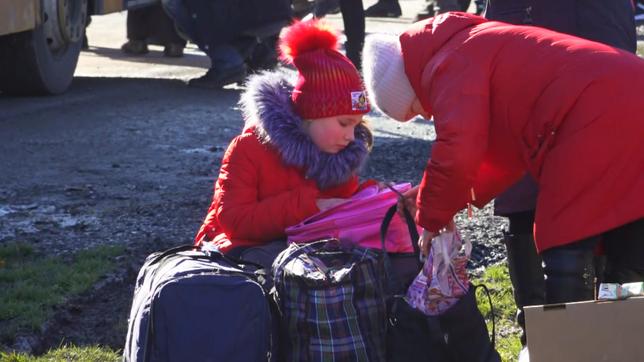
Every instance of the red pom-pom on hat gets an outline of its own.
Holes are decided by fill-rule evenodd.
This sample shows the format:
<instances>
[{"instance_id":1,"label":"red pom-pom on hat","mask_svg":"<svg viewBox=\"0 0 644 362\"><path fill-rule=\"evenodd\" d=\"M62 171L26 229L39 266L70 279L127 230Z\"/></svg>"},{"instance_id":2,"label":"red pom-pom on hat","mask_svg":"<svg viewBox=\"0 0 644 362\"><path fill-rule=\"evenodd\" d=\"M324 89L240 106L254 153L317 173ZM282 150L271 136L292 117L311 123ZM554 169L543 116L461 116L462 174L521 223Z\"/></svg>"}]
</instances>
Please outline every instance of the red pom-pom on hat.
<instances>
[{"instance_id":1,"label":"red pom-pom on hat","mask_svg":"<svg viewBox=\"0 0 644 362\"><path fill-rule=\"evenodd\" d=\"M353 63L344 55L339 52L339 40L338 32L331 26L318 18L309 21L297 22L283 30L279 40L280 58L296 67L298 71L298 78L291 97L295 111L304 119L313 119L350 114L364 114L369 112L370 108L360 75Z\"/></svg>"},{"instance_id":2,"label":"red pom-pom on hat","mask_svg":"<svg viewBox=\"0 0 644 362\"><path fill-rule=\"evenodd\" d=\"M337 31L328 24L318 19L314 19L309 21L297 21L292 25L286 28L281 35L281 40L279 45L280 53L280 58L286 62L292 64L294 58L304 53L321 49L326 49L339 51L339 35Z\"/></svg>"}]
</instances>

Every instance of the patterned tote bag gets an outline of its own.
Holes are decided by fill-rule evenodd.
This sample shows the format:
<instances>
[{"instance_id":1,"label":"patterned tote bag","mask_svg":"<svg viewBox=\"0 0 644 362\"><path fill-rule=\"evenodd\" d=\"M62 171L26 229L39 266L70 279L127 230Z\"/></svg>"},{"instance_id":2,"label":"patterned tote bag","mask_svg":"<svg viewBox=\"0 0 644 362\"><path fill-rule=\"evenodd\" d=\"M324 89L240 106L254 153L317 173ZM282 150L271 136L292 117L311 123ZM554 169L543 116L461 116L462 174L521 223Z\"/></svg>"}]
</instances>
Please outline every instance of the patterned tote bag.
<instances>
[{"instance_id":1,"label":"patterned tote bag","mask_svg":"<svg viewBox=\"0 0 644 362\"><path fill-rule=\"evenodd\" d=\"M286 340L285 355L287 361L385 361L386 317L386 309L384 289L384 265L378 251L364 248L342 246L337 239L328 239L306 244L292 244L277 257L273 265L275 280L274 296L282 317L282 338Z\"/></svg>"}]
</instances>

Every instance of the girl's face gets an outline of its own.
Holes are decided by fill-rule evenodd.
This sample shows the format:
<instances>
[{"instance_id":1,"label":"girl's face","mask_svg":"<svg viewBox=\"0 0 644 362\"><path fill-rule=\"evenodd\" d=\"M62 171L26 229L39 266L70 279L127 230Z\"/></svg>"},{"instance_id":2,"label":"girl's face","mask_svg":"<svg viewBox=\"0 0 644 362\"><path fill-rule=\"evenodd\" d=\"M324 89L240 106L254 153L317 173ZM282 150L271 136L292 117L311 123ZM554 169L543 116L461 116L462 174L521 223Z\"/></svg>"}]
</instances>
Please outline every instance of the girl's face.
<instances>
[{"instance_id":1,"label":"girl's face","mask_svg":"<svg viewBox=\"0 0 644 362\"><path fill-rule=\"evenodd\" d=\"M362 115L343 115L307 120L304 123L304 129L317 147L325 153L335 154L341 151L351 143L355 138L355 127L361 123L362 119Z\"/></svg>"}]
</instances>

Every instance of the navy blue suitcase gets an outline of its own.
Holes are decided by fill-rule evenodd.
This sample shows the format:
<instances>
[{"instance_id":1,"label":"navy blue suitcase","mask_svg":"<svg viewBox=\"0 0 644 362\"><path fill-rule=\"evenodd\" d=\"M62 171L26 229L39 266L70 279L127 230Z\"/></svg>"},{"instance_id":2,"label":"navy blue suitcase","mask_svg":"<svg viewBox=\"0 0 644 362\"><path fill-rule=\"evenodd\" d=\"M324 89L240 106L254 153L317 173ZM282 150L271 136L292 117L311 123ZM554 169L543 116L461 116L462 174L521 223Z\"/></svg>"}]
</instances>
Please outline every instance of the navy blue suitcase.
<instances>
[{"instance_id":1,"label":"navy blue suitcase","mask_svg":"<svg viewBox=\"0 0 644 362\"><path fill-rule=\"evenodd\" d=\"M276 333L273 333L277 322L272 320L270 300L264 287L264 271L247 263L233 260L217 252L194 251L192 246L184 246L152 254L147 258L137 277L123 357L123 361L141 362L174 361L219 361L234 362L275 361Z\"/></svg>"}]
</instances>

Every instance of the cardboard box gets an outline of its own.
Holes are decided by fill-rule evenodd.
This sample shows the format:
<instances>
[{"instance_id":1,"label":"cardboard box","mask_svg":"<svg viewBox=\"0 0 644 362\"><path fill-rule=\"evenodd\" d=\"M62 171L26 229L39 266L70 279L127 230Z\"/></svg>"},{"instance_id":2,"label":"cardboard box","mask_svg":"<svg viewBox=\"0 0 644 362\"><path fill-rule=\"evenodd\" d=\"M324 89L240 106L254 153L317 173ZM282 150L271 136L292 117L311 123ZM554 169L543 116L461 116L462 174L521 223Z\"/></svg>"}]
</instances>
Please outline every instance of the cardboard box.
<instances>
[{"instance_id":1,"label":"cardboard box","mask_svg":"<svg viewBox=\"0 0 644 362\"><path fill-rule=\"evenodd\" d=\"M635 297L624 300L612 301L593 301L551 305L525 307L526 329L531 362L555 362L559 361L572 362L609 361L640 362L644 361L644 297Z\"/></svg>"}]
</instances>

